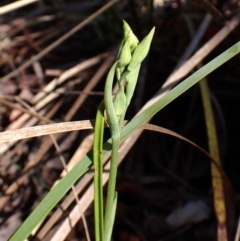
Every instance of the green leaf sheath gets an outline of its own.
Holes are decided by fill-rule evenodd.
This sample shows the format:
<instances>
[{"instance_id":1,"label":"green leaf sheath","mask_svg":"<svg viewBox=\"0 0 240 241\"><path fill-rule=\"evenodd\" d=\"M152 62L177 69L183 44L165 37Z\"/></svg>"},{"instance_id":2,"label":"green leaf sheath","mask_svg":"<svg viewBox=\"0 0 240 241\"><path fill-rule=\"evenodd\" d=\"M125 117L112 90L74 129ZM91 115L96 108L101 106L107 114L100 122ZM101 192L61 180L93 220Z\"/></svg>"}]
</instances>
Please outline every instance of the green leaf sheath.
<instances>
[{"instance_id":1,"label":"green leaf sheath","mask_svg":"<svg viewBox=\"0 0 240 241\"><path fill-rule=\"evenodd\" d=\"M137 67L126 76L126 82L127 80L126 87L126 103L127 107L129 105L133 95L136 85L140 69L141 65L140 63Z\"/></svg>"},{"instance_id":2,"label":"green leaf sheath","mask_svg":"<svg viewBox=\"0 0 240 241\"><path fill-rule=\"evenodd\" d=\"M104 241L104 234L103 207L103 200L102 179L103 170L102 153L103 138L104 130L104 108L105 110L104 102L102 101L97 111L94 132L93 156L94 166L94 207L95 229L95 240L98 241Z\"/></svg>"}]
</instances>

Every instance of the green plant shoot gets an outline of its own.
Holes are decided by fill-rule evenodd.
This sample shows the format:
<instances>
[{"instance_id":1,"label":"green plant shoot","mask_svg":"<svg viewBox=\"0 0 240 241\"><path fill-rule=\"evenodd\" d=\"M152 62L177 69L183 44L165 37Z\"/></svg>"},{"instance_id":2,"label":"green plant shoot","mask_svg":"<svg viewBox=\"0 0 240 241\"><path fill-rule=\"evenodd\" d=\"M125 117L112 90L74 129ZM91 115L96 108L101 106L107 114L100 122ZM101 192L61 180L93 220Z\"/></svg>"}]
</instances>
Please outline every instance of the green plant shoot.
<instances>
[{"instance_id":1,"label":"green plant shoot","mask_svg":"<svg viewBox=\"0 0 240 241\"><path fill-rule=\"evenodd\" d=\"M139 43L137 37L135 36L127 22L123 21L123 31L124 35L119 50L116 61L111 68L108 74L105 85L104 94L104 103L106 114L106 120L109 126L111 134L112 145L111 164L110 168L105 213L103 212L103 193L101 185L102 168L98 167L101 160L101 155L102 151L99 143L103 143L103 135L98 133L103 133L103 124L104 116L103 111L98 111L96 119L94 138L99 138L94 141L94 165L95 171L94 186L95 202L94 206L95 210L95 227L96 241L110 241L115 217L117 202L117 194L115 190L117 173L118 153L121 139L120 139L122 127L126 111L134 92L141 64L148 53L155 29L154 27L147 36ZM116 77L119 88L114 99L112 96L113 83L116 75ZM99 110L103 108L101 104ZM103 213L104 213L104 217L102 217Z\"/></svg>"}]
</instances>

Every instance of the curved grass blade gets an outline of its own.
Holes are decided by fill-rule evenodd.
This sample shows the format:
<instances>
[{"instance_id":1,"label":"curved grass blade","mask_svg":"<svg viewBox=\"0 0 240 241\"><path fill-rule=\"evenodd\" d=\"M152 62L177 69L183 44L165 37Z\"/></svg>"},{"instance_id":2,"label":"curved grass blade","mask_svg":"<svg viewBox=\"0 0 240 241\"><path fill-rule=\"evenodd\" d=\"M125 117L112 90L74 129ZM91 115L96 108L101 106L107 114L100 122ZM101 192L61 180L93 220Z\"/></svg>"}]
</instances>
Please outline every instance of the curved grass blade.
<instances>
[{"instance_id":1,"label":"curved grass blade","mask_svg":"<svg viewBox=\"0 0 240 241\"><path fill-rule=\"evenodd\" d=\"M123 140L130 136L132 132L152 118L156 113L191 87L205 77L210 73L236 55L240 52L240 41L234 45L210 62L190 76L181 83L174 88L164 96L149 107L136 116L122 129L121 136L121 140ZM92 165L92 153L91 151L80 160L75 166L47 195L30 215L26 220L14 234L9 241L24 241L41 220L43 220L51 210L64 195L68 191L78 178L80 178L86 171L89 166ZM103 145L103 157L106 152L111 151L111 145L110 140Z\"/></svg>"}]
</instances>

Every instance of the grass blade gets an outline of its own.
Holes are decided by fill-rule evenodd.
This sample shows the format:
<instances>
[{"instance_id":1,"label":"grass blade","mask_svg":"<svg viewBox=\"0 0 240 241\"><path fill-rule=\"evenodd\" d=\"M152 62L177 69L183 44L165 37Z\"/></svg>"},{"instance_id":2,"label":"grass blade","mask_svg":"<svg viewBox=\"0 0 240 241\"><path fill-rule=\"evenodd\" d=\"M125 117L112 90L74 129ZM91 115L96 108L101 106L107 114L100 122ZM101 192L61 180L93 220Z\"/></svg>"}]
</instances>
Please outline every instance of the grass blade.
<instances>
[{"instance_id":1,"label":"grass blade","mask_svg":"<svg viewBox=\"0 0 240 241\"><path fill-rule=\"evenodd\" d=\"M104 128L104 105L103 101L102 101L97 111L95 126L94 131L94 141L93 150L94 172L94 207L95 229L95 240L98 241L104 241L104 227L103 222L104 224L103 217L103 203L102 176L103 172L102 151L103 140Z\"/></svg>"},{"instance_id":2,"label":"grass blade","mask_svg":"<svg viewBox=\"0 0 240 241\"><path fill-rule=\"evenodd\" d=\"M240 52L240 41L234 45L207 64L174 88L164 96L151 105L150 107L143 111L132 119L122 130L121 135L121 140L124 140L126 138L139 127L153 117L156 113L191 87L205 77L210 73L236 55ZM88 167L92 165L92 152L90 152L84 156L66 176L57 184L41 202L21 226L15 233L9 241L24 241L41 220L43 220L47 214L73 185L77 179L81 177L86 171ZM111 150L111 142L106 142L103 146L103 157L106 152Z\"/></svg>"},{"instance_id":3,"label":"grass blade","mask_svg":"<svg viewBox=\"0 0 240 241\"><path fill-rule=\"evenodd\" d=\"M224 195L224 191L222 175L219 171L217 167L211 162L211 169L212 181L214 201L214 208L216 213L218 224L218 240L224 241L228 240L227 236L226 217L226 208ZM219 166L221 166L218 141L215 123L214 117L209 90L208 85L206 79L203 79L200 83L200 87L204 109L206 126L207 130L208 139L208 143L210 154L215 161L216 161Z\"/></svg>"}]
</instances>

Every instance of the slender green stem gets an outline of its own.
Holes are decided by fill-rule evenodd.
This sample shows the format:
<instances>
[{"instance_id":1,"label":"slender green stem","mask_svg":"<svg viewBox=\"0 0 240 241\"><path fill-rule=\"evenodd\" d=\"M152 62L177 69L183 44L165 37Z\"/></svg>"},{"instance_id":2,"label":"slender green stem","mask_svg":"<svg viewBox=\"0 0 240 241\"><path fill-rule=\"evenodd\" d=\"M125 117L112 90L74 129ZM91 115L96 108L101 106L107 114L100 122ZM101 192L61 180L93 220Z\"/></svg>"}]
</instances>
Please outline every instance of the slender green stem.
<instances>
[{"instance_id":1,"label":"slender green stem","mask_svg":"<svg viewBox=\"0 0 240 241\"><path fill-rule=\"evenodd\" d=\"M108 187L107 192L106 209L105 214L105 221L104 225L105 229L105 241L110 241L114 219L112 218L112 214L116 212L114 205L115 195L116 180L117 174L118 154L119 149L120 145L120 135L113 135L112 138L112 144L111 163L109 177Z\"/></svg>"},{"instance_id":2,"label":"slender green stem","mask_svg":"<svg viewBox=\"0 0 240 241\"><path fill-rule=\"evenodd\" d=\"M113 65L108 74L105 86L104 93L104 100L107 116L107 120L110 128L112 141L112 148L111 163L109 177L107 196L106 206L106 210L104 220L104 240L106 241L110 241L114 219L112 219L112 213L116 211L114 209L113 211L115 196L115 189L116 183L117 167L118 155L118 151L120 144L120 134L117 117L115 113L115 111L112 98L112 89L115 72L116 67L118 63L118 61L113 64Z\"/></svg>"}]
</instances>

